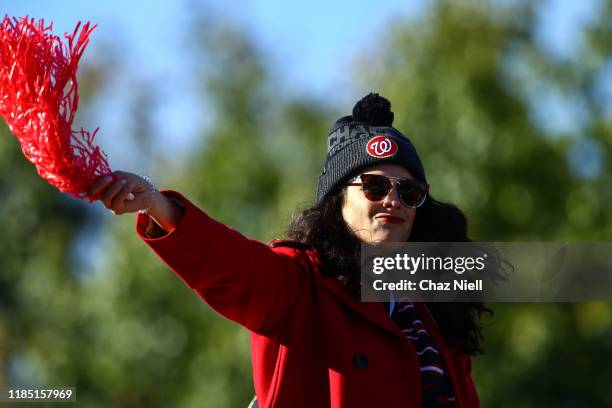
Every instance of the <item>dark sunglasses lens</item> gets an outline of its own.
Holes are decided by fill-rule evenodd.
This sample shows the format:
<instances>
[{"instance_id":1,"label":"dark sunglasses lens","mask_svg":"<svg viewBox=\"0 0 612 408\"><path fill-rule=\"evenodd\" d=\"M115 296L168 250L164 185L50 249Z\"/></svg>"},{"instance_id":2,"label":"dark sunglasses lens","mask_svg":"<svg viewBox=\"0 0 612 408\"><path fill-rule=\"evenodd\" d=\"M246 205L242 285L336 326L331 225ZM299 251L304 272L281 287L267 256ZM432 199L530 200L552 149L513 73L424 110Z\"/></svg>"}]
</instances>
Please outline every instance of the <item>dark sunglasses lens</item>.
<instances>
[{"instance_id":1,"label":"dark sunglasses lens","mask_svg":"<svg viewBox=\"0 0 612 408\"><path fill-rule=\"evenodd\" d=\"M384 176L378 175L373 175L367 174L361 176L362 186L365 195L369 200L376 201L380 200L387 196L391 188L391 181Z\"/></svg>"},{"instance_id":2,"label":"dark sunglasses lens","mask_svg":"<svg viewBox=\"0 0 612 408\"><path fill-rule=\"evenodd\" d=\"M410 180L406 180L398 182L398 192L402 201L404 202L404 204L412 207L416 207L422 204L426 196L426 190L424 186L414 181Z\"/></svg>"}]
</instances>

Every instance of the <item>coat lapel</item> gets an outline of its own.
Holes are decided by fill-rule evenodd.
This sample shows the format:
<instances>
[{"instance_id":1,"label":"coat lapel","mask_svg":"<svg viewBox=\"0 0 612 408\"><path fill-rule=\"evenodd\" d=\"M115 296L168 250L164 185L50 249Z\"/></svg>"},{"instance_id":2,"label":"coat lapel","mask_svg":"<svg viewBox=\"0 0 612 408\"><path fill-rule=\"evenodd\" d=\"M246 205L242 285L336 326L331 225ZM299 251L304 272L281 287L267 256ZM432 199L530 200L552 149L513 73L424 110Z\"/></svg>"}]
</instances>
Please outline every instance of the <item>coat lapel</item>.
<instances>
[{"instance_id":1,"label":"coat lapel","mask_svg":"<svg viewBox=\"0 0 612 408\"><path fill-rule=\"evenodd\" d=\"M331 292L348 306L356 313L374 324L390 333L403 339L404 337L398 327L389 317L383 305L377 302L362 302L349 294L346 289L336 278L330 277L322 278L324 287Z\"/></svg>"},{"instance_id":2,"label":"coat lapel","mask_svg":"<svg viewBox=\"0 0 612 408\"><path fill-rule=\"evenodd\" d=\"M314 251L309 251L309 257L316 273L317 279L320 279L324 288L329 291L359 316L393 336L406 349L408 353L414 354L416 360L416 351L414 347L405 337L401 330L389 316L383 305L379 302L363 302L348 293L345 287L334 277L326 277L321 274L320 262L318 257Z\"/></svg>"},{"instance_id":3,"label":"coat lapel","mask_svg":"<svg viewBox=\"0 0 612 408\"><path fill-rule=\"evenodd\" d=\"M314 267L317 276L322 282L324 287L335 295L339 299L357 314L379 327L390 333L403 339L404 337L397 325L390 319L383 305L377 302L362 302L349 294L344 286L334 277L326 277L321 274L321 266L319 258L314 250L311 250L307 253L311 263Z\"/></svg>"}]
</instances>

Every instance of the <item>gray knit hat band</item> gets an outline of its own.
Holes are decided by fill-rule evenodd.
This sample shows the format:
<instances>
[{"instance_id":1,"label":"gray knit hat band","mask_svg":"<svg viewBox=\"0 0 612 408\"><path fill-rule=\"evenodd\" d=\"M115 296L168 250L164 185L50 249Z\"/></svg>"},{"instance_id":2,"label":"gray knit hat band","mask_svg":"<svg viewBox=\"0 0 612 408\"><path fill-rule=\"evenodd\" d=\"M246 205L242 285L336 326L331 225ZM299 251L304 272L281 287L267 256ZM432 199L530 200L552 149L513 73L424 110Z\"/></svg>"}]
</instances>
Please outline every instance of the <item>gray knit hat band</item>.
<instances>
[{"instance_id":1,"label":"gray knit hat band","mask_svg":"<svg viewBox=\"0 0 612 408\"><path fill-rule=\"evenodd\" d=\"M322 173L318 178L317 195L317 203L320 203L322 199L338 185L346 181L360 170L373 165L388 163L400 165L407 169L417 180L426 181L425 170L413 144L403 134L393 127L383 126L371 126L362 122L347 121L348 116L337 121L330 131L328 138L328 151L326 163Z\"/></svg>"}]
</instances>

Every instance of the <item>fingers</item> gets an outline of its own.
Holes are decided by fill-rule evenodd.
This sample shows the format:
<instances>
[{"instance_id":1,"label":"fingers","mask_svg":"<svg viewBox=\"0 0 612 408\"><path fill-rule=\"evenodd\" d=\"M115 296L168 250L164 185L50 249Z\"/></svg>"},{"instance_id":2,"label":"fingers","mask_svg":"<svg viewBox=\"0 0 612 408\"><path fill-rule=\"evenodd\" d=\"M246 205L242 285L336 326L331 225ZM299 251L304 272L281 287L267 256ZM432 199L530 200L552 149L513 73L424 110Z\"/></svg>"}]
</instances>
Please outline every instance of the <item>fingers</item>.
<instances>
[{"instance_id":1,"label":"fingers","mask_svg":"<svg viewBox=\"0 0 612 408\"><path fill-rule=\"evenodd\" d=\"M104 205L106 209L111 209L113 200L118 193L119 193L126 183L126 179L121 179L114 182L106 191L102 196L102 200Z\"/></svg>"},{"instance_id":2,"label":"fingers","mask_svg":"<svg viewBox=\"0 0 612 408\"><path fill-rule=\"evenodd\" d=\"M87 191L90 201L101 200L105 208L110 210L115 214L122 214L128 212L134 212L144 205L143 201L149 196L141 194L148 191L150 185L142 177L131 173L119 171L116 171L111 174L100 178L93 183Z\"/></svg>"},{"instance_id":3,"label":"fingers","mask_svg":"<svg viewBox=\"0 0 612 408\"><path fill-rule=\"evenodd\" d=\"M113 176L111 175L107 175L109 176L102 177L100 178L90 186L87 192L88 196L93 197L94 197L100 194L103 190L107 188L113 180Z\"/></svg>"},{"instance_id":4,"label":"fingers","mask_svg":"<svg viewBox=\"0 0 612 408\"><path fill-rule=\"evenodd\" d=\"M132 183L126 182L118 193L114 197L111 202L111 207L112 211L116 214L121 214L125 212L125 202L131 194L132 198L134 195L130 192L134 189L134 185Z\"/></svg>"}]
</instances>

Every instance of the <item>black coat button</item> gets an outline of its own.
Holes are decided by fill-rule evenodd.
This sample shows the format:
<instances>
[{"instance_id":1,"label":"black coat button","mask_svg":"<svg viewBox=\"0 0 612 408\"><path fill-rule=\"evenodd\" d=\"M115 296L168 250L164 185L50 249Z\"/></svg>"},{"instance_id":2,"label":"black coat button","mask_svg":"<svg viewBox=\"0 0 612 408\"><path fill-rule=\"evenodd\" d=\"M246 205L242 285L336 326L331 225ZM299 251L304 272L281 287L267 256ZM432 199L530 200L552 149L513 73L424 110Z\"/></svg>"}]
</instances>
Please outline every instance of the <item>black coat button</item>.
<instances>
[{"instance_id":1,"label":"black coat button","mask_svg":"<svg viewBox=\"0 0 612 408\"><path fill-rule=\"evenodd\" d=\"M368 366L368 359L366 355L360 354L356 354L353 358L353 362L357 368L361 368L361 369L369 367Z\"/></svg>"}]
</instances>

